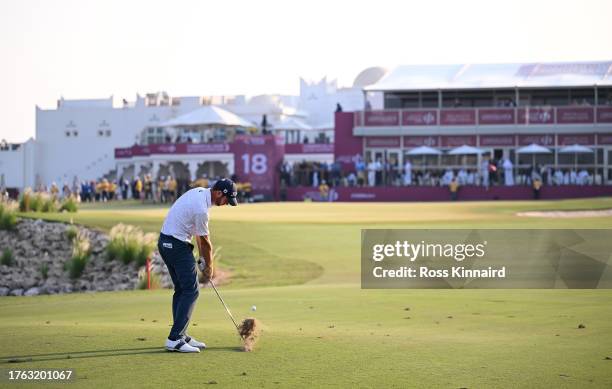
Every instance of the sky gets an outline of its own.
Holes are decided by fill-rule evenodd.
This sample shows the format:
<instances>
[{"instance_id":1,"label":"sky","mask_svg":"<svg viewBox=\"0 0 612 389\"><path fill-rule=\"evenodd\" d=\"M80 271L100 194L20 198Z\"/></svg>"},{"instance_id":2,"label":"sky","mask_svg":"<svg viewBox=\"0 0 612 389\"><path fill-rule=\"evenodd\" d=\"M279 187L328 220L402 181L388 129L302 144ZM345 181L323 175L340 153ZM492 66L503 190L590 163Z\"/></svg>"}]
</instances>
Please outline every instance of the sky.
<instances>
[{"instance_id":1,"label":"sky","mask_svg":"<svg viewBox=\"0 0 612 389\"><path fill-rule=\"evenodd\" d=\"M299 94L299 77L316 81L325 76L338 80L340 86L349 86L360 71L371 66L393 67L398 65L612 60L612 0L561 1L431 0L422 1L378 0L363 1L324 0L293 1L255 0L209 1L201 0L145 1L123 0L79 1L57 0L0 0L0 139L20 143L35 135L35 107L53 108L60 97L68 99L115 97L116 104L124 98L133 101L137 93L166 91L172 96L191 96L243 94L249 96L268 93Z\"/></svg>"}]
</instances>

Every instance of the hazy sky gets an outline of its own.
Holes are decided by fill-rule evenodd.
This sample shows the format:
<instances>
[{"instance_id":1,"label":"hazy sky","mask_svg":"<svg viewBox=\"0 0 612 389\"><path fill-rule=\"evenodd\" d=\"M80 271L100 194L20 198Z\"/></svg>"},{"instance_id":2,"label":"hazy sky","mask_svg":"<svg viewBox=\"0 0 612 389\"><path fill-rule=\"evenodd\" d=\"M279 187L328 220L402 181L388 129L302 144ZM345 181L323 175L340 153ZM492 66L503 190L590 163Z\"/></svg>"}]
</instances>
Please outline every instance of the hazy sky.
<instances>
[{"instance_id":1,"label":"hazy sky","mask_svg":"<svg viewBox=\"0 0 612 389\"><path fill-rule=\"evenodd\" d=\"M469 1L465 0L435 1L372 0L368 1L267 1L262 0L174 1L68 1L0 0L0 110L1 116L0 137L12 141L24 141L35 133L35 105L51 109L60 96L70 99L115 96L116 101L135 99L135 94L165 90L174 95L298 93L300 76L308 79L337 78L341 86L347 86L363 68L378 65L392 67L400 64L604 60L612 60L612 1L581 0L571 1Z\"/></svg>"}]
</instances>

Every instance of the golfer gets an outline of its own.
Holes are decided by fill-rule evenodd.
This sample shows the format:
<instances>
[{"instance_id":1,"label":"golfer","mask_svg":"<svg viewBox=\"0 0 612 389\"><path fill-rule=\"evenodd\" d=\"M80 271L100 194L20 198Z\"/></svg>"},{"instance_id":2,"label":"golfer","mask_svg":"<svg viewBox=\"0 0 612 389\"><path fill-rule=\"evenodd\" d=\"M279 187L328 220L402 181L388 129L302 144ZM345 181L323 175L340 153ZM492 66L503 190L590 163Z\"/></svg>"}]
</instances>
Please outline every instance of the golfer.
<instances>
[{"instance_id":1,"label":"golfer","mask_svg":"<svg viewBox=\"0 0 612 389\"><path fill-rule=\"evenodd\" d=\"M191 238L195 236L199 254L197 265L204 277L205 284L213 277L214 264L208 226L209 211L212 206L237 205L237 191L236 186L230 179L221 179L215 183L212 189L197 187L186 192L172 205L166 217L162 227L158 243L158 249L172 279L174 286L174 293L172 302L173 324L165 346L167 350L182 352L199 352L207 346L187 335L186 331L197 299L199 295L199 288Z\"/></svg>"}]
</instances>

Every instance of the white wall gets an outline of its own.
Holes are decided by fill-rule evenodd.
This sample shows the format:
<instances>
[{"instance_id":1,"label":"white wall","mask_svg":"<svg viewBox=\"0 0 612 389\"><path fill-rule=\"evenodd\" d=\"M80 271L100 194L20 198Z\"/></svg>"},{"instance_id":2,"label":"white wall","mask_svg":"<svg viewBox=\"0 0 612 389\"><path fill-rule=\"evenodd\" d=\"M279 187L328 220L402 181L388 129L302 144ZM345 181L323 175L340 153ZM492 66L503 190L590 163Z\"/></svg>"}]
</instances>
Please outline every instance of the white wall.
<instances>
[{"instance_id":1,"label":"white wall","mask_svg":"<svg viewBox=\"0 0 612 389\"><path fill-rule=\"evenodd\" d=\"M32 138L26 142L20 145L17 150L6 150L0 151L0 175L4 175L4 183L6 188L16 188L33 187L35 182L35 163L36 143Z\"/></svg>"},{"instance_id":2,"label":"white wall","mask_svg":"<svg viewBox=\"0 0 612 389\"><path fill-rule=\"evenodd\" d=\"M43 184L48 185L52 182L63 183L72 183L75 175L79 179L97 179L115 168L114 148L132 146L143 129L148 126L154 126L176 116L197 108L190 104L178 106L148 107L137 103L136 107L127 108L73 107L65 106L55 110L36 109L36 138L39 146L37 156L38 173ZM98 135L98 130L108 130L112 131L110 137ZM78 130L78 136L66 136L64 132Z\"/></svg>"}]
</instances>

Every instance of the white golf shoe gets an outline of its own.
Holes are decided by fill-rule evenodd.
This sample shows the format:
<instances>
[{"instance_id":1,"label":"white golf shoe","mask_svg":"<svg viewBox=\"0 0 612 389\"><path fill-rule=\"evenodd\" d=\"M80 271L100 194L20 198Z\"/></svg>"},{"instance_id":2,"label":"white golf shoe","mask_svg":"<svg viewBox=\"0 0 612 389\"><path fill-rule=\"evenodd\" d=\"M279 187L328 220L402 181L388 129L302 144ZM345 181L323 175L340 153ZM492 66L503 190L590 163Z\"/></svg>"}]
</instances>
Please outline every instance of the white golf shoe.
<instances>
[{"instance_id":1,"label":"white golf shoe","mask_svg":"<svg viewBox=\"0 0 612 389\"><path fill-rule=\"evenodd\" d=\"M165 346L166 350L171 351L175 351L185 353L199 353L200 349L189 344L183 339L173 341L167 338Z\"/></svg>"},{"instance_id":2,"label":"white golf shoe","mask_svg":"<svg viewBox=\"0 0 612 389\"><path fill-rule=\"evenodd\" d=\"M187 342L187 344L193 347L195 347L199 349L205 349L206 347L205 343L201 342L198 341L191 337L187 335L186 335L184 339L185 342Z\"/></svg>"}]
</instances>

